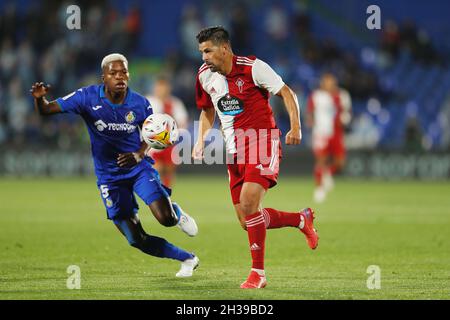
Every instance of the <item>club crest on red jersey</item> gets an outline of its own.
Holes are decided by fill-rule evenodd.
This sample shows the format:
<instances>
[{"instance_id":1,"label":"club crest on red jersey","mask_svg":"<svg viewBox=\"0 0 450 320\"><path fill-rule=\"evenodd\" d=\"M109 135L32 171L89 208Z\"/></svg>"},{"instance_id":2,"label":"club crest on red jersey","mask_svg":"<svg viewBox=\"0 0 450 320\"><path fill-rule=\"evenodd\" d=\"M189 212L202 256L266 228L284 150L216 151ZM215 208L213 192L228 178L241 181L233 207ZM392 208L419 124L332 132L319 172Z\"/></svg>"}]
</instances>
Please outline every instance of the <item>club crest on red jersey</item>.
<instances>
[{"instance_id":1,"label":"club crest on red jersey","mask_svg":"<svg viewBox=\"0 0 450 320\"><path fill-rule=\"evenodd\" d=\"M238 88L240 93L243 93L243 88L245 83L242 79L238 78L235 83L236 84Z\"/></svg>"}]
</instances>

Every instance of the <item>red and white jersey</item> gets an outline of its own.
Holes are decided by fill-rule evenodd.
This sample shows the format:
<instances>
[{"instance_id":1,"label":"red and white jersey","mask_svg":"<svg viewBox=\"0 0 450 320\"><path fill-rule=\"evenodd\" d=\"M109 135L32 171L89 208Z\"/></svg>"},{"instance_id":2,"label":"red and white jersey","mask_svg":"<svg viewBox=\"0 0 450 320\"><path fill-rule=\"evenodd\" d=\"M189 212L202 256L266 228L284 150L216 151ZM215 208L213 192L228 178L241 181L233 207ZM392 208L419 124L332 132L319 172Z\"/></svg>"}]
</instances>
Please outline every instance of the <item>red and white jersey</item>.
<instances>
[{"instance_id":1,"label":"red and white jersey","mask_svg":"<svg viewBox=\"0 0 450 320\"><path fill-rule=\"evenodd\" d=\"M324 138L333 136L343 134L343 115L345 114L349 116L351 105L351 101L349 93L341 88L337 94L331 94L327 91L318 89L313 91L308 100L307 111L313 114L313 137L319 137Z\"/></svg>"},{"instance_id":2,"label":"red and white jersey","mask_svg":"<svg viewBox=\"0 0 450 320\"><path fill-rule=\"evenodd\" d=\"M233 56L233 62L232 71L226 76L219 73L210 71L209 67L204 63L200 68L197 76L196 87L196 100L198 109L204 109L214 107L220 120L227 151L229 153L236 153L236 129L273 129L277 128L271 107L269 103L269 98L270 94L277 94L284 85L283 80L269 65L253 56L244 57L238 56Z\"/></svg>"},{"instance_id":3,"label":"red and white jersey","mask_svg":"<svg viewBox=\"0 0 450 320\"><path fill-rule=\"evenodd\" d=\"M149 101L152 107L154 113L164 113L168 114L173 117L177 124L179 128L186 128L188 121L188 113L184 104L181 100L176 97L172 96L168 100L164 102L160 99L155 96L150 95L146 97Z\"/></svg>"}]
</instances>

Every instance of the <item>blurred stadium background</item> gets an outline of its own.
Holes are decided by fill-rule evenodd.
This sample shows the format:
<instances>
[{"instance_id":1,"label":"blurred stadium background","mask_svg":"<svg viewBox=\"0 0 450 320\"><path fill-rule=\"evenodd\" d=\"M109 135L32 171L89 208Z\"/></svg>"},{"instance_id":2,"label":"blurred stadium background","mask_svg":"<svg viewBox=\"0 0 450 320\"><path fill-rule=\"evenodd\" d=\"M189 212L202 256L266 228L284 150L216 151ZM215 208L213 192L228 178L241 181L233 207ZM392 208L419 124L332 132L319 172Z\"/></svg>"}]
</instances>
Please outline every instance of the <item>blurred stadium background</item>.
<instances>
[{"instance_id":1,"label":"blurred stadium background","mask_svg":"<svg viewBox=\"0 0 450 320\"><path fill-rule=\"evenodd\" d=\"M66 27L67 7L73 2L21 0L0 2L0 175L92 175L87 133L81 120L68 115L42 119L35 111L28 90L33 82L41 80L52 84L51 99L64 95L79 87L99 81L101 58L111 52L122 52L130 61L131 87L140 93L148 94L157 75L163 73L171 78L175 95L183 100L189 111L192 133L193 123L198 117L194 99L195 74L201 62L195 38L196 33L205 26L222 25L230 29L234 51L242 55L253 54L270 63L300 97L303 115L309 93L317 86L320 75L325 70L335 72L341 85L350 92L353 102L353 119L346 135L349 154L345 175L356 177L447 179L450 175L450 25L447 21L450 3L445 1L366 1L346 0L337 2L329 0L269 1L264 0L228 1L225 6L218 1L117 1L75 1L81 10L81 30L70 30ZM308 129L304 129L304 142L300 148L284 150L291 155L284 158L282 173L311 175L313 163ZM381 7L381 30L370 30L366 27L367 7L375 3ZM286 133L289 121L279 99L273 99L273 105L280 128ZM193 166L183 165L180 172L212 172L221 166Z\"/></svg>"},{"instance_id":2,"label":"blurred stadium background","mask_svg":"<svg viewBox=\"0 0 450 320\"><path fill-rule=\"evenodd\" d=\"M122 0L98 1L0 0L0 299L373 299L448 299L450 284L450 197L450 44L449 1L329 0L270 1L266 0L190 1L174 0L126 1ZM312 253L296 230L274 230L268 233L267 268L269 287L257 292L242 292L237 286L247 274L249 260L246 233L238 226L228 192L226 169L223 165L181 165L174 189L174 199L196 218L200 228L199 236L188 240L177 228L166 228L156 223L141 201L141 217L145 229L197 253L201 258L201 267L192 279L177 281L173 276L179 266L174 261L153 259L130 247L105 218L93 173L88 134L81 119L68 115L41 118L34 110L29 88L37 80L52 84L51 98L63 96L81 86L100 82L100 59L112 52L122 52L130 60L131 88L143 94L151 92L154 81L161 73L171 78L175 95L183 100L189 111L191 133L198 115L194 99L195 75L201 62L195 36L203 26L222 25L230 29L234 51L240 55L253 54L270 63L299 96L304 120L307 97L316 86L323 71L332 71L337 75L341 86L350 92L353 103L353 119L347 131L348 163L331 196L317 208L317 225L321 238L320 248ZM303 123L303 145L285 148L279 184L265 200L265 206L294 211L312 201L314 183L312 178L313 158L309 131ZM80 265L82 272L82 290L67 290L67 265ZM366 285L368 265L381 266L382 290L369 290ZM375 3L381 8L381 30L366 29L367 7ZM81 30L67 30L67 6L77 4L81 10ZM280 128L286 133L289 121L279 99L274 98L273 106Z\"/></svg>"}]
</instances>

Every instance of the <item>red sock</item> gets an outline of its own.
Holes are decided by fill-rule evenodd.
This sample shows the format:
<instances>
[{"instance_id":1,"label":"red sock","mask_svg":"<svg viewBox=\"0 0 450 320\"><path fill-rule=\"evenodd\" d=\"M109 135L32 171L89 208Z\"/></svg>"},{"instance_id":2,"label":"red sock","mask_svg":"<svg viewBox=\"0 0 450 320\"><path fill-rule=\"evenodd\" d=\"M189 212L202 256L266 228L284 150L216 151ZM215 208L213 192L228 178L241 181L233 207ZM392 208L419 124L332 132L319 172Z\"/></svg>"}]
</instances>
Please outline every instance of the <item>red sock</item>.
<instances>
[{"instance_id":1,"label":"red sock","mask_svg":"<svg viewBox=\"0 0 450 320\"><path fill-rule=\"evenodd\" d=\"M265 223L267 229L272 229L286 227L298 227L300 223L300 212L287 212L281 211L271 208L263 208L262 211Z\"/></svg>"},{"instance_id":2,"label":"red sock","mask_svg":"<svg viewBox=\"0 0 450 320\"><path fill-rule=\"evenodd\" d=\"M265 245L266 229L264 219L260 211L245 217L249 242L252 259L252 268L264 270L264 259Z\"/></svg>"},{"instance_id":3,"label":"red sock","mask_svg":"<svg viewBox=\"0 0 450 320\"><path fill-rule=\"evenodd\" d=\"M322 182L323 168L316 165L314 169L314 174L316 185L318 186L322 185Z\"/></svg>"}]
</instances>

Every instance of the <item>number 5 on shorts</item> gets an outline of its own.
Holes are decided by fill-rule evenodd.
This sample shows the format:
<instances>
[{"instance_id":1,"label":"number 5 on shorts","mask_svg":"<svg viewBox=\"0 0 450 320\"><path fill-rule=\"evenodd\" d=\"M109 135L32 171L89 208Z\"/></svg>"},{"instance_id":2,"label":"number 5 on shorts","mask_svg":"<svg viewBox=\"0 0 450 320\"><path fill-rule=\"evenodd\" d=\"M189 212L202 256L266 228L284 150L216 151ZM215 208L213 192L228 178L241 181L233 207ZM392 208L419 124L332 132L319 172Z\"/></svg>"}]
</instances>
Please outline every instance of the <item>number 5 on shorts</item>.
<instances>
[{"instance_id":1,"label":"number 5 on shorts","mask_svg":"<svg viewBox=\"0 0 450 320\"><path fill-rule=\"evenodd\" d=\"M102 196L105 200L109 195L109 190L107 185L101 185L100 187L102 195Z\"/></svg>"}]
</instances>

